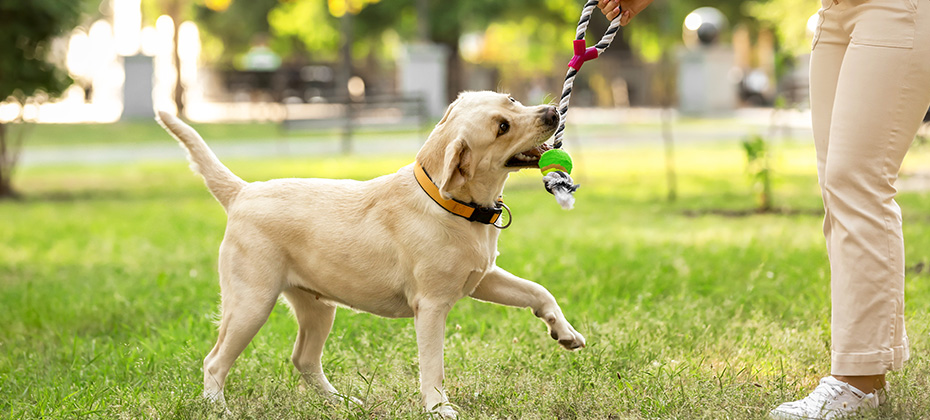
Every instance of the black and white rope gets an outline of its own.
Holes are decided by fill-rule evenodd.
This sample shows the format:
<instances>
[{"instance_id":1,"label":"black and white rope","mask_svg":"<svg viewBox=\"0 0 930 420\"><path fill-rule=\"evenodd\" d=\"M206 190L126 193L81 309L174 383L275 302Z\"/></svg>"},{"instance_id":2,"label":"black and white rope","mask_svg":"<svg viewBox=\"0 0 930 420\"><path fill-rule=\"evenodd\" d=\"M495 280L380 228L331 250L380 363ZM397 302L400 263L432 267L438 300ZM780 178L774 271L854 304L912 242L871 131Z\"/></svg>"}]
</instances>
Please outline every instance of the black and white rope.
<instances>
[{"instance_id":1,"label":"black and white rope","mask_svg":"<svg viewBox=\"0 0 930 420\"><path fill-rule=\"evenodd\" d=\"M554 136L553 148L559 148L562 146L564 133L570 98L575 77L579 69L569 67L566 75L558 108L560 119L560 124ZM576 35L576 40L584 40L586 31L593 11L597 8L598 0L588 0L583 9L578 25ZM619 30L622 13L612 20L605 34L601 39L594 47L599 55L608 48Z\"/></svg>"}]
</instances>

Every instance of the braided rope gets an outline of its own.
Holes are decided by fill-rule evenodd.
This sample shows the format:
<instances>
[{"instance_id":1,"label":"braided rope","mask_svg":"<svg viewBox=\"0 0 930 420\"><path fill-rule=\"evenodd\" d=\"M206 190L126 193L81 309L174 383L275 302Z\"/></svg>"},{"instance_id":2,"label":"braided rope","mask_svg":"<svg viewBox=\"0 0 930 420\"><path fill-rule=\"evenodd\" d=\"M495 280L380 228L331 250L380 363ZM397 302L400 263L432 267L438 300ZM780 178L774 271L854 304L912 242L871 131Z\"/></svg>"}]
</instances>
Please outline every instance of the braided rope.
<instances>
[{"instance_id":1,"label":"braided rope","mask_svg":"<svg viewBox=\"0 0 930 420\"><path fill-rule=\"evenodd\" d=\"M575 77L585 59L581 59L575 68L570 62L565 79L559 105L560 124L554 136L553 148L561 148L562 145L569 103ZM602 39L593 47L596 51L595 58L608 48L619 30L622 13L612 20ZM576 40L584 40L586 31L593 11L597 8L598 0L588 0L583 9L578 25L576 35ZM576 57L578 56L576 49Z\"/></svg>"}]
</instances>

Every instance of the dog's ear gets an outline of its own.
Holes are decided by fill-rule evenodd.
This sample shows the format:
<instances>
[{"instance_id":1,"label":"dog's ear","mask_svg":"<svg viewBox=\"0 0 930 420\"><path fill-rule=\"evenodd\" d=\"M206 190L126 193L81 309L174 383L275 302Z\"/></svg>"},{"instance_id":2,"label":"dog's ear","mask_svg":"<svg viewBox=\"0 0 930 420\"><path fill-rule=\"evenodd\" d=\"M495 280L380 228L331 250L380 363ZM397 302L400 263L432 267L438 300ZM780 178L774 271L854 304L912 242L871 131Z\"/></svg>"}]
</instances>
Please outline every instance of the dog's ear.
<instances>
[{"instance_id":1,"label":"dog's ear","mask_svg":"<svg viewBox=\"0 0 930 420\"><path fill-rule=\"evenodd\" d=\"M473 177L475 166L472 161L472 154L470 149L464 139L458 138L449 144L445 149L441 176L438 181L438 186L441 196L446 199L451 199L450 192L460 187Z\"/></svg>"},{"instance_id":2,"label":"dog's ear","mask_svg":"<svg viewBox=\"0 0 930 420\"><path fill-rule=\"evenodd\" d=\"M455 106L457 105L462 96L464 92L463 92L458 95L458 96L447 108L443 116L439 122L438 121L437 126L440 125L444 124L450 115Z\"/></svg>"}]
</instances>

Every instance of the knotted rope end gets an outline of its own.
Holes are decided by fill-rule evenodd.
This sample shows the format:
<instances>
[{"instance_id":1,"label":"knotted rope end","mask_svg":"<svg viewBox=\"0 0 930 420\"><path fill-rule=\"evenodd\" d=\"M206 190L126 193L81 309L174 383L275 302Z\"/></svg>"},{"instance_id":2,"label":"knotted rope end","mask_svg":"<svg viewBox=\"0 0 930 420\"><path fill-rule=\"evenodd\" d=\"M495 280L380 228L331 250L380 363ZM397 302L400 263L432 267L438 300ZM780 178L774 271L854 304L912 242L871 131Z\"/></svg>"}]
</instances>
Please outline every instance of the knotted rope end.
<instances>
[{"instance_id":1,"label":"knotted rope end","mask_svg":"<svg viewBox=\"0 0 930 420\"><path fill-rule=\"evenodd\" d=\"M558 171L546 173L543 179L544 186L548 192L554 195L557 202L564 210L572 210L575 200L573 194L580 186L573 181L570 175L564 172Z\"/></svg>"}]
</instances>

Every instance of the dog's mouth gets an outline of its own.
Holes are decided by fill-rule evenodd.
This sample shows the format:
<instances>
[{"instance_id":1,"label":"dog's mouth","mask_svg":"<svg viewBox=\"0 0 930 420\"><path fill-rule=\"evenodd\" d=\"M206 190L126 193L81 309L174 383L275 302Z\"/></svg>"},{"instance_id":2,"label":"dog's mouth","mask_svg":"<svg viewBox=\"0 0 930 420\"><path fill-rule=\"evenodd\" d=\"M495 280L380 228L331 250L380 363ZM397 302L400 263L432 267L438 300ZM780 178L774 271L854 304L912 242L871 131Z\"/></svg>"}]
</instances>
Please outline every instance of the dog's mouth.
<instances>
[{"instance_id":1,"label":"dog's mouth","mask_svg":"<svg viewBox=\"0 0 930 420\"><path fill-rule=\"evenodd\" d=\"M539 160L542 154L552 148L549 144L544 143L535 147L516 154L509 159L505 164L506 167L525 168L533 168L538 167Z\"/></svg>"}]
</instances>

